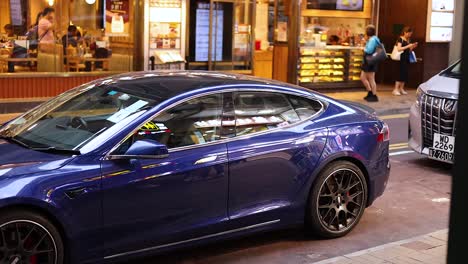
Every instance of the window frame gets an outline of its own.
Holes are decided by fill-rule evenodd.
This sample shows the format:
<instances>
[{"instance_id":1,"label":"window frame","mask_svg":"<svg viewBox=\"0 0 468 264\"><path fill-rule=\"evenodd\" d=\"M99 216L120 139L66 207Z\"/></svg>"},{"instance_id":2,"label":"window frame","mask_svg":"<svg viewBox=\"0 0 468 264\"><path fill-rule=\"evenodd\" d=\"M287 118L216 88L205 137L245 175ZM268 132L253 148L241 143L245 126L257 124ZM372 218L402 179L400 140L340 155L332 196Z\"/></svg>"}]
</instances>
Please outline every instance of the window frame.
<instances>
[{"instance_id":1,"label":"window frame","mask_svg":"<svg viewBox=\"0 0 468 264\"><path fill-rule=\"evenodd\" d=\"M313 95L305 95L297 92L289 91L278 91L277 88L287 88L289 87L273 86L260 86L264 89L258 89L259 85L250 87L244 87L248 85L247 83L243 88L239 88L240 84L236 87L226 88L220 91L219 90L206 92L191 96L183 99L165 107L145 120L115 145L108 151L104 158L106 160L110 160L113 155L112 153L119 149L122 144L131 137L140 129L140 127L149 122L165 111L191 100L206 96L217 94L222 94L223 105L221 117L221 121L223 120L225 110L224 107L225 94L231 93L231 98L234 99L234 92L262 92L277 93L285 95L285 96L290 95L302 97L310 100L314 100L321 104L321 109L306 119L293 123L283 127L279 127L269 130L257 132L240 136L236 136L205 143L179 147L168 149L169 153L209 146L226 143L234 141L246 139L252 137L276 132L276 131L288 129L293 126L299 125L309 121L321 115L328 108L328 103L321 100ZM220 130L223 131L222 121Z\"/></svg>"}]
</instances>

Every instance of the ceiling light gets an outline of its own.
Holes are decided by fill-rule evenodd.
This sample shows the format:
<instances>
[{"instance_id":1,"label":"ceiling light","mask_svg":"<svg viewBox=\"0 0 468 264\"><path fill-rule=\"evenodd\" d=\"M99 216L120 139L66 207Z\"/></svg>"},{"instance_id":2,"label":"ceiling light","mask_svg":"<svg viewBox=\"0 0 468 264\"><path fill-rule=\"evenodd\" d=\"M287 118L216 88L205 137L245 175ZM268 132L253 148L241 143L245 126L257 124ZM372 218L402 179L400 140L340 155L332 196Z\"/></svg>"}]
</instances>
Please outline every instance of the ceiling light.
<instances>
[{"instance_id":1,"label":"ceiling light","mask_svg":"<svg viewBox=\"0 0 468 264\"><path fill-rule=\"evenodd\" d=\"M87 4L91 5L94 4L95 4L96 0L85 0Z\"/></svg>"}]
</instances>

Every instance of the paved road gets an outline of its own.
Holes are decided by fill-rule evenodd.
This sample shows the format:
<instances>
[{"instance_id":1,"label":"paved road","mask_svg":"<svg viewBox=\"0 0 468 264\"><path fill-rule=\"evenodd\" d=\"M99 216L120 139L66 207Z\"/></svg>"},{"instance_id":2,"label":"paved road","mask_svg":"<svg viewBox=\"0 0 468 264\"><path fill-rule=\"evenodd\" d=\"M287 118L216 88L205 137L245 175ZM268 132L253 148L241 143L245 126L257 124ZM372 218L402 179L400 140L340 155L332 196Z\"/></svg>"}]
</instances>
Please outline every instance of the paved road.
<instances>
[{"instance_id":1,"label":"paved road","mask_svg":"<svg viewBox=\"0 0 468 264\"><path fill-rule=\"evenodd\" d=\"M201 263L205 264L218 263L233 263L237 264L250 263L262 264L291 263L311 263L322 259L341 255L376 246L447 228L448 224L449 202L451 186L450 166L437 162L429 160L415 153L408 153L407 143L407 130L408 118L403 115L397 115L384 120L389 124L391 132L391 155L392 168L389 183L385 194L367 209L359 225L347 237L331 240L320 240L308 237L303 234L301 229L275 231L239 239L182 250L137 261L133 260L124 264L137 263L144 264L167 263Z\"/></svg>"}]
</instances>

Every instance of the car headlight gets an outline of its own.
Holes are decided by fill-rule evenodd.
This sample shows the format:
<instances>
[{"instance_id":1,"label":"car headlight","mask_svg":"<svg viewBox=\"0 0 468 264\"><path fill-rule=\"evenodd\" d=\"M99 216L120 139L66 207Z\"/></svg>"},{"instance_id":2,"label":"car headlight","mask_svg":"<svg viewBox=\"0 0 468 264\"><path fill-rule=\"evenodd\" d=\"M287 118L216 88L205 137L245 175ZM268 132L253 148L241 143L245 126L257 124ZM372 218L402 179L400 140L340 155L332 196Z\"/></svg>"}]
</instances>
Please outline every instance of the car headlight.
<instances>
[{"instance_id":1,"label":"car headlight","mask_svg":"<svg viewBox=\"0 0 468 264\"><path fill-rule=\"evenodd\" d=\"M424 92L423 91L419 86L416 93L416 106L419 108L420 107L422 102L421 102L424 95Z\"/></svg>"}]
</instances>

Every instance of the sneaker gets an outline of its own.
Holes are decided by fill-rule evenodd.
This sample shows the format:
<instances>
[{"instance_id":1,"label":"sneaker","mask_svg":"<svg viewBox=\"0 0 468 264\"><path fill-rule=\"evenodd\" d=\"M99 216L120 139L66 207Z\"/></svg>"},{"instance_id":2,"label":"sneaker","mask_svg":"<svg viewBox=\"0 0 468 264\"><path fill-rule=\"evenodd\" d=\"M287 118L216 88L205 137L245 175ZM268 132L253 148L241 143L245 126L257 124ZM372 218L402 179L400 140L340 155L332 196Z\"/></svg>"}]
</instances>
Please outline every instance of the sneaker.
<instances>
[{"instance_id":1,"label":"sneaker","mask_svg":"<svg viewBox=\"0 0 468 264\"><path fill-rule=\"evenodd\" d=\"M409 94L404 90L400 90L400 93L404 95L405 95Z\"/></svg>"},{"instance_id":2,"label":"sneaker","mask_svg":"<svg viewBox=\"0 0 468 264\"><path fill-rule=\"evenodd\" d=\"M394 90L393 89L392 94L396 96L400 96L402 94L398 91Z\"/></svg>"},{"instance_id":3,"label":"sneaker","mask_svg":"<svg viewBox=\"0 0 468 264\"><path fill-rule=\"evenodd\" d=\"M371 96L372 98L372 94L373 95L371 91L368 91L368 93L364 98L364 100L368 100Z\"/></svg>"},{"instance_id":4,"label":"sneaker","mask_svg":"<svg viewBox=\"0 0 468 264\"><path fill-rule=\"evenodd\" d=\"M379 101L377 95L372 94L367 100L369 102L378 102Z\"/></svg>"}]
</instances>

